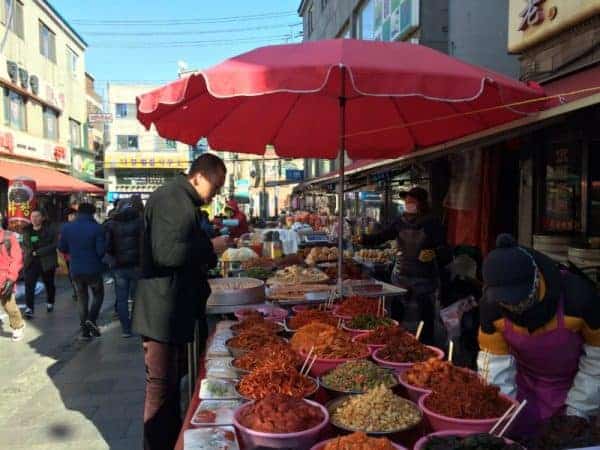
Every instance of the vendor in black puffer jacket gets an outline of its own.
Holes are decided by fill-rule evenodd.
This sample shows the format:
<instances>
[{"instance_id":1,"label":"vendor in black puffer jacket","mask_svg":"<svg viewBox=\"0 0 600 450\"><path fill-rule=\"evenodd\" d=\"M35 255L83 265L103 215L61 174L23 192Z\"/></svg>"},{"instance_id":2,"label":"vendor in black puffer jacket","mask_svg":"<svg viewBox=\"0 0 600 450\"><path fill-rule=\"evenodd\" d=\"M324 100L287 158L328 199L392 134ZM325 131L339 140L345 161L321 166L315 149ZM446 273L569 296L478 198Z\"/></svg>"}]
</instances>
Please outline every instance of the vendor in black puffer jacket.
<instances>
[{"instance_id":1,"label":"vendor in black puffer jacket","mask_svg":"<svg viewBox=\"0 0 600 450\"><path fill-rule=\"evenodd\" d=\"M143 205L135 200L122 202L107 227L107 252L112 258L112 266L115 279L116 307L122 327L123 337L131 337L131 318L129 308L129 301L134 299L138 280L141 255L143 222L142 213Z\"/></svg>"}]
</instances>

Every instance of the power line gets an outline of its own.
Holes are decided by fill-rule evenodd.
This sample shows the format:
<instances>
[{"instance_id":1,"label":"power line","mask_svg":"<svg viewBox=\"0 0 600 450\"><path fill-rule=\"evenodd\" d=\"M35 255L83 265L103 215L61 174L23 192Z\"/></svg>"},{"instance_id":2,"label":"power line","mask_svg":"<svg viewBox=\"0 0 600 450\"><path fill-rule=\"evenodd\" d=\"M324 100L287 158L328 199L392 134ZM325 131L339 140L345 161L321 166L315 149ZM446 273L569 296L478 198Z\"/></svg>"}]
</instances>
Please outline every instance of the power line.
<instances>
[{"instance_id":1,"label":"power line","mask_svg":"<svg viewBox=\"0 0 600 450\"><path fill-rule=\"evenodd\" d=\"M159 42L136 42L132 41L91 43L89 47L98 48L165 48L188 47L208 47L216 45L229 45L241 43L253 43L271 41L280 41L291 40L300 37L300 35L288 34L278 35L230 39L194 41L181 41Z\"/></svg>"},{"instance_id":2,"label":"power line","mask_svg":"<svg viewBox=\"0 0 600 450\"><path fill-rule=\"evenodd\" d=\"M216 18L203 19L199 18L189 19L162 19L164 20L150 19L122 20L118 19L99 20L89 19L80 19L70 20L74 24L87 26L94 25L116 25L139 26L153 26L168 25L175 26L197 24L204 24L227 23L242 21L266 20L284 17L297 16L296 12L277 12L238 16L232 16Z\"/></svg>"},{"instance_id":3,"label":"power line","mask_svg":"<svg viewBox=\"0 0 600 450\"><path fill-rule=\"evenodd\" d=\"M223 29L207 30L196 30L158 32L83 32L87 36L154 36L197 35L208 34L227 33L242 32L262 30L282 28L293 28L302 25L302 23L295 23L293 24L281 24L266 26Z\"/></svg>"}]
</instances>

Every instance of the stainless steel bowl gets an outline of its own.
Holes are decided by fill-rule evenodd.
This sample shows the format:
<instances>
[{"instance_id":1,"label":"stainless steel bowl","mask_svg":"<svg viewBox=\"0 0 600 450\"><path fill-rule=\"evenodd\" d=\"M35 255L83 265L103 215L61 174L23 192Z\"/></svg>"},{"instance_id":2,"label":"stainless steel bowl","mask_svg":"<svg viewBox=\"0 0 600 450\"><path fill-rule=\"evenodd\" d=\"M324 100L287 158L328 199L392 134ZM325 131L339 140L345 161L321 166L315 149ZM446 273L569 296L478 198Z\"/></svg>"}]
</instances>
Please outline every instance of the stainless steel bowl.
<instances>
[{"instance_id":1,"label":"stainless steel bowl","mask_svg":"<svg viewBox=\"0 0 600 450\"><path fill-rule=\"evenodd\" d=\"M265 285L263 281L252 278L241 277L237 278L226 278L210 279L209 281L212 291L207 303L210 306L234 306L252 304L263 303L265 298Z\"/></svg>"},{"instance_id":2,"label":"stainless steel bowl","mask_svg":"<svg viewBox=\"0 0 600 450\"><path fill-rule=\"evenodd\" d=\"M334 417L335 411L344 403L350 399L354 395L346 395L330 401L325 405L330 415L330 423L339 429L350 432L363 432L369 435L378 436L388 435L406 431L412 429L420 424L423 418L423 413L415 403L405 399L402 399L411 405L419 414L420 420L410 425L387 431L368 431L359 429L355 429L338 422Z\"/></svg>"}]
</instances>

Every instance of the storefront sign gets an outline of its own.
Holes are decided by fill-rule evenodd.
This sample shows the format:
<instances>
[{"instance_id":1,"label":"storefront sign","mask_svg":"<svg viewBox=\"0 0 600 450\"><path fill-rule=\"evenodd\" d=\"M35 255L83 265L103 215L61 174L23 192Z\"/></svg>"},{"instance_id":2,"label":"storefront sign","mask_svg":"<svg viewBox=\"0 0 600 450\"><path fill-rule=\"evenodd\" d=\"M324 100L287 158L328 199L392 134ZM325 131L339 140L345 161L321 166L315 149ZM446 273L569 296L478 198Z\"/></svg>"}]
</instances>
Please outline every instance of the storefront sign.
<instances>
[{"instance_id":1,"label":"storefront sign","mask_svg":"<svg viewBox=\"0 0 600 450\"><path fill-rule=\"evenodd\" d=\"M71 166L72 174L78 178L87 179L95 177L95 160L93 155L86 152L82 152L74 150L72 152L72 164Z\"/></svg>"},{"instance_id":2,"label":"storefront sign","mask_svg":"<svg viewBox=\"0 0 600 450\"><path fill-rule=\"evenodd\" d=\"M11 155L14 151L14 138L12 133L8 132L4 132L0 133L0 150L4 152L11 153Z\"/></svg>"},{"instance_id":3,"label":"storefront sign","mask_svg":"<svg viewBox=\"0 0 600 450\"><path fill-rule=\"evenodd\" d=\"M150 198L151 193L145 192L125 192L127 193L121 192L109 191L107 194L106 200L111 203L117 200L128 199L135 195L140 197L144 203Z\"/></svg>"},{"instance_id":4,"label":"storefront sign","mask_svg":"<svg viewBox=\"0 0 600 450\"><path fill-rule=\"evenodd\" d=\"M24 177L20 177L13 180L9 180L8 193L8 213L9 229L13 231L22 232L25 226L29 225L31 212L36 205L36 200L35 196L36 190L36 181Z\"/></svg>"},{"instance_id":5,"label":"storefront sign","mask_svg":"<svg viewBox=\"0 0 600 450\"><path fill-rule=\"evenodd\" d=\"M117 152L113 152L105 155L105 162L107 167L112 168L163 168L188 170L190 163L188 160L189 156L187 153L184 155L180 153L176 154L164 154L148 152L121 154Z\"/></svg>"},{"instance_id":6,"label":"storefront sign","mask_svg":"<svg viewBox=\"0 0 600 450\"><path fill-rule=\"evenodd\" d=\"M110 113L92 113L88 115L88 123L92 124L95 123L112 123L113 119L113 115Z\"/></svg>"},{"instance_id":7,"label":"storefront sign","mask_svg":"<svg viewBox=\"0 0 600 450\"><path fill-rule=\"evenodd\" d=\"M544 18L544 12L541 5L545 0L527 0L527 6L523 9L519 15L522 19L518 29L519 31L523 31L530 26L538 25L539 23L543 22Z\"/></svg>"},{"instance_id":8,"label":"storefront sign","mask_svg":"<svg viewBox=\"0 0 600 450\"><path fill-rule=\"evenodd\" d=\"M381 203L382 201L382 194L377 192L359 192L359 200L364 202L368 202Z\"/></svg>"},{"instance_id":9,"label":"storefront sign","mask_svg":"<svg viewBox=\"0 0 600 450\"><path fill-rule=\"evenodd\" d=\"M519 53L531 47L542 43L562 32L575 26L596 15L600 14L600 2L596 0L509 0L508 49L510 53Z\"/></svg>"},{"instance_id":10,"label":"storefront sign","mask_svg":"<svg viewBox=\"0 0 600 450\"><path fill-rule=\"evenodd\" d=\"M300 181L304 180L304 170L292 169L286 169L285 173L285 177L286 181L293 181L300 182Z\"/></svg>"},{"instance_id":11,"label":"storefront sign","mask_svg":"<svg viewBox=\"0 0 600 450\"><path fill-rule=\"evenodd\" d=\"M9 153L11 154L53 163L58 163L66 165L70 163L70 155L69 151L65 146L59 145L48 140L34 137L22 132L14 130L9 131L5 129L0 128L0 153Z\"/></svg>"}]
</instances>

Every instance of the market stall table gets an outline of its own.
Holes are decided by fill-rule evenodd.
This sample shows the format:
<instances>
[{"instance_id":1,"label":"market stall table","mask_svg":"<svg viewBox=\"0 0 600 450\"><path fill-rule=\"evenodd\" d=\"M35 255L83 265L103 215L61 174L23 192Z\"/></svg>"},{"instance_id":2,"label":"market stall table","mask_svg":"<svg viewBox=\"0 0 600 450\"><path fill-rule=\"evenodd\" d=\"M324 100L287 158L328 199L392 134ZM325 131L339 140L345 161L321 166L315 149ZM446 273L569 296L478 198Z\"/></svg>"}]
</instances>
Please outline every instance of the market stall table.
<instances>
[{"instance_id":1,"label":"market stall table","mask_svg":"<svg viewBox=\"0 0 600 450\"><path fill-rule=\"evenodd\" d=\"M198 374L192 398L189 404L179 436L174 450L184 450L184 435L187 430L197 428L192 425L192 419L201 402L200 397L201 382L206 376L206 360L208 359L203 356L199 365ZM417 440L429 431L423 423L416 428L410 431L391 436L396 440L405 442L405 445L410 444L407 448L411 448ZM315 400L319 403L324 405L332 399L331 395L326 392L322 386L315 395ZM328 439L340 435L330 424L321 436L322 440ZM241 450L244 450L244 446L240 443ZM212 339L216 336L213 334Z\"/></svg>"}]
</instances>

